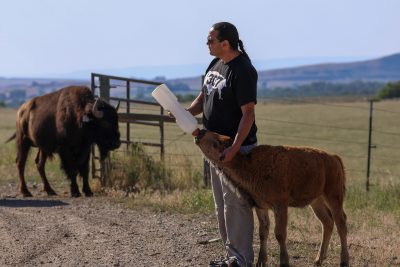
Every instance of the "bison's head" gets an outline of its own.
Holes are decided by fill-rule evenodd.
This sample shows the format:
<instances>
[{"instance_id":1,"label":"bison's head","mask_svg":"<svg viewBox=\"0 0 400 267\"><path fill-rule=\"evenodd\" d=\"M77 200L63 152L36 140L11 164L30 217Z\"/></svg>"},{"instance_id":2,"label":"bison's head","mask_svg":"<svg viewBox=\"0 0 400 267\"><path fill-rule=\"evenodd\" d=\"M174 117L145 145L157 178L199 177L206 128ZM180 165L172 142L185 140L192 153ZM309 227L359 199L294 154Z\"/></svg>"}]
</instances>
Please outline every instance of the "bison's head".
<instances>
[{"instance_id":1,"label":"bison's head","mask_svg":"<svg viewBox=\"0 0 400 267\"><path fill-rule=\"evenodd\" d=\"M118 124L118 118L117 109L109 104L99 99L97 99L92 109L92 113L95 120L95 142L98 146L100 151L101 157L103 160L107 155L110 150L117 149L121 143L120 138L120 134Z\"/></svg>"},{"instance_id":2,"label":"bison's head","mask_svg":"<svg viewBox=\"0 0 400 267\"><path fill-rule=\"evenodd\" d=\"M203 130L201 130L199 134L195 138L195 142L199 147L205 156L210 160L215 163L221 162L221 153L227 148L232 145L232 140L230 137L218 134L214 132Z\"/></svg>"}]
</instances>

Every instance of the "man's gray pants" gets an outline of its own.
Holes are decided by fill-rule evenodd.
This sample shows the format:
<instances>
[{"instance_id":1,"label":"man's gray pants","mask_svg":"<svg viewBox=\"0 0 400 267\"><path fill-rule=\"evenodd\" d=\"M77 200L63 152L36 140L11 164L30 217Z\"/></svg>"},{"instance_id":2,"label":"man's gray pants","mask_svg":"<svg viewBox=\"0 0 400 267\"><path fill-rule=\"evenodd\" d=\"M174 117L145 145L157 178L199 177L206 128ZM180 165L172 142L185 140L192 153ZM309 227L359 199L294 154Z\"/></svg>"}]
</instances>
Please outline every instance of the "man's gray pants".
<instances>
[{"instance_id":1,"label":"man's gray pants","mask_svg":"<svg viewBox=\"0 0 400 267\"><path fill-rule=\"evenodd\" d=\"M253 236L254 224L252 207L247 200L247 199L240 196L235 188L231 185L224 182L223 174L216 169L211 163L210 165L211 177L211 181L215 205L216 214L219 226L219 229L222 240L225 245L228 256L236 256L240 266L252 266L254 258L253 243ZM240 150L243 153L247 153L257 145L251 145L249 146L242 146Z\"/></svg>"}]
</instances>

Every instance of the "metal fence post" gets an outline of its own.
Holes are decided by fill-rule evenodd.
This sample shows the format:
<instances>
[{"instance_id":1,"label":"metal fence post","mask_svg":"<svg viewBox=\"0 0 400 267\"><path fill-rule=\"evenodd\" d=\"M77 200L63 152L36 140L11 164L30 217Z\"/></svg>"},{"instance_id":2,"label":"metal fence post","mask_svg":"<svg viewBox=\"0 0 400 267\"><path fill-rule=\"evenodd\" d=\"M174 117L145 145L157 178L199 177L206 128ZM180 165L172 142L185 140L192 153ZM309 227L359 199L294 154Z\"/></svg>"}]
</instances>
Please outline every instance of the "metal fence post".
<instances>
[{"instance_id":1,"label":"metal fence post","mask_svg":"<svg viewBox=\"0 0 400 267\"><path fill-rule=\"evenodd\" d=\"M162 161L164 161L165 146L164 143L164 121L162 120L160 120L160 146L161 144L160 151L160 156ZM163 116L164 114L164 108L162 107L160 107L160 115Z\"/></svg>"},{"instance_id":2,"label":"metal fence post","mask_svg":"<svg viewBox=\"0 0 400 267\"><path fill-rule=\"evenodd\" d=\"M110 96L110 80L108 77L104 76L100 76L99 79L99 84L100 82L99 89L100 89L99 96L105 100L107 102L109 102Z\"/></svg>"},{"instance_id":3,"label":"metal fence post","mask_svg":"<svg viewBox=\"0 0 400 267\"><path fill-rule=\"evenodd\" d=\"M127 99L126 104L126 113L129 114L130 114L130 102L131 98L130 91L130 82L128 81L126 81L126 95ZM129 150L130 142L131 142L130 131L130 124L128 121L126 124L126 128L127 150Z\"/></svg>"},{"instance_id":4,"label":"metal fence post","mask_svg":"<svg viewBox=\"0 0 400 267\"><path fill-rule=\"evenodd\" d=\"M369 127L368 144L368 148L367 167L367 174L366 185L366 189L367 193L369 191L370 181L369 182L370 176L371 156L371 148L376 148L376 146L371 145L372 139L372 128L373 110L373 104L374 100L370 100L369 119Z\"/></svg>"},{"instance_id":5,"label":"metal fence post","mask_svg":"<svg viewBox=\"0 0 400 267\"><path fill-rule=\"evenodd\" d=\"M100 76L99 79L99 95L102 99L108 103L109 103L110 99L110 90L111 86L110 85L110 81L109 77L104 76ZM100 179L102 186L106 186L108 183L107 179L108 179L110 172L110 166L111 162L109 157L105 158L107 159L101 160L100 161Z\"/></svg>"}]
</instances>

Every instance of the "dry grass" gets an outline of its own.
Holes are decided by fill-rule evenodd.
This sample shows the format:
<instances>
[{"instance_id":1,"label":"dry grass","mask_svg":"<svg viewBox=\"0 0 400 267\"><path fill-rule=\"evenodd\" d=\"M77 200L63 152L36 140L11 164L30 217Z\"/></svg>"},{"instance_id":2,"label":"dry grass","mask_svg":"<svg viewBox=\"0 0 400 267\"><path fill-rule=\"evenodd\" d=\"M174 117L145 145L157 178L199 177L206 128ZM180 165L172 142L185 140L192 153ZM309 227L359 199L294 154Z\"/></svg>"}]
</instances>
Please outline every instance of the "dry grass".
<instances>
[{"instance_id":1,"label":"dry grass","mask_svg":"<svg viewBox=\"0 0 400 267\"><path fill-rule=\"evenodd\" d=\"M398 243L399 237L398 235L400 227L399 222L399 217L386 212L372 212L361 210L353 212L347 212L349 233L348 240L351 266L400 266L400 247ZM289 209L288 236L288 252L293 266L312 266L320 245L321 233L321 227L318 220L314 215L310 208L302 209ZM339 266L340 242L335 228L329 247L328 254L323 266ZM269 258L274 267L279 264L279 252L278 245L273 233L274 224L272 213L270 215L272 222L270 231L268 252ZM255 245L257 254L259 247L258 238L256 238Z\"/></svg>"}]
</instances>

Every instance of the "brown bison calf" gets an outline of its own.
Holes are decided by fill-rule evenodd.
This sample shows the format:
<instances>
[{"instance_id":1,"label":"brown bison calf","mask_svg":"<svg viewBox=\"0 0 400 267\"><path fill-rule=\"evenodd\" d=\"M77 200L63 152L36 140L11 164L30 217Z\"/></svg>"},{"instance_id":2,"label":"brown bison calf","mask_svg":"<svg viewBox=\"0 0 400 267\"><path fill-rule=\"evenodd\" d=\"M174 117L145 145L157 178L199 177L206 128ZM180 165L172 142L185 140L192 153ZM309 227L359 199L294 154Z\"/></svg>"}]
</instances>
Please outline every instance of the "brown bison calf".
<instances>
[{"instance_id":1,"label":"brown bison calf","mask_svg":"<svg viewBox=\"0 0 400 267\"><path fill-rule=\"evenodd\" d=\"M255 147L248 155L237 154L230 162L222 163L221 156L222 151L233 143L231 138L208 131L202 130L195 141L205 156L216 166L222 170L228 179L242 190L250 195L254 202L259 222L259 230L261 243L257 266L267 266L267 254L266 250L269 227L268 209L272 209L275 216L275 235L280 247L280 266L289 266L289 259L286 246L288 207L303 207L307 205L311 206L315 214L321 222L323 228L322 241L319 251L315 260L315 264L320 265L326 257L328 246L335 223L341 242L341 261L340 266L348 266L349 258L347 247L347 236L346 215L343 209L343 204L345 193L345 173L343 164L340 157L317 149L305 147L276 146L262 145Z\"/></svg>"}]
</instances>

